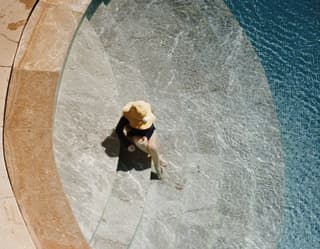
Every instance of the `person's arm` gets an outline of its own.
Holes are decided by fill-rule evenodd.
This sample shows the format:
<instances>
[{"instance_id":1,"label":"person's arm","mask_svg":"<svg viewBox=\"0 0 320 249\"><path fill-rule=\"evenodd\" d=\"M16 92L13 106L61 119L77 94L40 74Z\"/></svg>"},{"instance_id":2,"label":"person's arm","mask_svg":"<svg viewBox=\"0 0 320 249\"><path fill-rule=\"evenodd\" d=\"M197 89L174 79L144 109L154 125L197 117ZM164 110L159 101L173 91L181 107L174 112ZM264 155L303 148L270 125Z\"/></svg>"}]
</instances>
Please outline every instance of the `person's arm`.
<instances>
[{"instance_id":1,"label":"person's arm","mask_svg":"<svg viewBox=\"0 0 320 249\"><path fill-rule=\"evenodd\" d=\"M116 132L119 138L124 144L127 147L132 144L130 140L128 139L124 133L124 130L125 126L129 124L129 122L126 118L122 116L118 123L116 127Z\"/></svg>"}]
</instances>

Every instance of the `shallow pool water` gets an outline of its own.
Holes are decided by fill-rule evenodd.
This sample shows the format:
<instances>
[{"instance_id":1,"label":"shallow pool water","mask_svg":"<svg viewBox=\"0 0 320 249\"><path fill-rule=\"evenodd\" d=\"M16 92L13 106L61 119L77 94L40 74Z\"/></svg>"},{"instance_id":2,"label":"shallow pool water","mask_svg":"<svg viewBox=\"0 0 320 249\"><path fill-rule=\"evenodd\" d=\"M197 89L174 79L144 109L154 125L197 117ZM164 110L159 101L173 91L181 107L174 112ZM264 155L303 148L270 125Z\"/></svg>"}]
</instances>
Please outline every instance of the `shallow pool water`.
<instances>
[{"instance_id":1,"label":"shallow pool water","mask_svg":"<svg viewBox=\"0 0 320 249\"><path fill-rule=\"evenodd\" d=\"M320 199L317 190L319 183L319 115L320 45L319 0L302 3L270 1L200 0L113 0L93 0L76 36L64 70L56 109L54 140L58 170L75 215L86 238L93 249L106 248L137 249L222 248L270 249L281 248L300 249L319 248L319 213ZM157 117L156 125L162 152L169 163L167 180L150 182L148 170L123 172L117 172L118 155L108 153L103 143L115 139L111 135L121 113L121 108L127 101L142 99L150 102ZM283 175L283 150L285 154L285 183Z\"/></svg>"},{"instance_id":2,"label":"shallow pool water","mask_svg":"<svg viewBox=\"0 0 320 249\"><path fill-rule=\"evenodd\" d=\"M248 0L242 1L226 0L226 2L238 20L254 46L266 73L272 94L281 128L282 143L285 155L285 192L281 238L278 248L299 249L320 248L320 194L319 190L320 180L320 155L319 151L320 137L320 120L319 116L320 102L320 1L316 0L292 1L263 0L259 1Z\"/></svg>"}]
</instances>

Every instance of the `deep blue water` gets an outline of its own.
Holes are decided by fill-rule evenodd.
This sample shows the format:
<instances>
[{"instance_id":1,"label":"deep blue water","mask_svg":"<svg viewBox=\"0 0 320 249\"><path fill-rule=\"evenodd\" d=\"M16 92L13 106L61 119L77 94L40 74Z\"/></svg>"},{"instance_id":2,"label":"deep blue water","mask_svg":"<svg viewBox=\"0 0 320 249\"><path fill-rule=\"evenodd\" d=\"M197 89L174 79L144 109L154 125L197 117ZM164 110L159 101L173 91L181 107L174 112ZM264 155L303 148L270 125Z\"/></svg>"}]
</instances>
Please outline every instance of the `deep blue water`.
<instances>
[{"instance_id":1,"label":"deep blue water","mask_svg":"<svg viewBox=\"0 0 320 249\"><path fill-rule=\"evenodd\" d=\"M320 248L320 120L319 116L320 102L320 0L230 0L224 0L237 19L254 46L264 68L270 87L280 125L283 148L285 156L285 178L282 229L278 248L285 249L313 249Z\"/></svg>"}]
</instances>

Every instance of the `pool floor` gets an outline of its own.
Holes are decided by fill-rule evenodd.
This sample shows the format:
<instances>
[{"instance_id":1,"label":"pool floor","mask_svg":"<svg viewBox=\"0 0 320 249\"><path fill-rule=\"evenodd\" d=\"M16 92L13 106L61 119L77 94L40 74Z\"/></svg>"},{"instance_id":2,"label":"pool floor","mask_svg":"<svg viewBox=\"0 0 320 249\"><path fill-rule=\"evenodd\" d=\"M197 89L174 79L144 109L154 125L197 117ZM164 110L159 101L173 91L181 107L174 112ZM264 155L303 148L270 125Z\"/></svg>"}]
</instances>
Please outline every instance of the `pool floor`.
<instances>
[{"instance_id":1,"label":"pool floor","mask_svg":"<svg viewBox=\"0 0 320 249\"><path fill-rule=\"evenodd\" d=\"M282 226L282 233L279 248L301 248L308 249L320 247L320 194L319 190L320 182L320 152L319 148L320 140L320 44L320 2L316 0L310 1L248 1L241 1L225 0L254 46L264 68L272 94L280 124L282 141L285 157L285 177L284 208Z\"/></svg>"}]
</instances>

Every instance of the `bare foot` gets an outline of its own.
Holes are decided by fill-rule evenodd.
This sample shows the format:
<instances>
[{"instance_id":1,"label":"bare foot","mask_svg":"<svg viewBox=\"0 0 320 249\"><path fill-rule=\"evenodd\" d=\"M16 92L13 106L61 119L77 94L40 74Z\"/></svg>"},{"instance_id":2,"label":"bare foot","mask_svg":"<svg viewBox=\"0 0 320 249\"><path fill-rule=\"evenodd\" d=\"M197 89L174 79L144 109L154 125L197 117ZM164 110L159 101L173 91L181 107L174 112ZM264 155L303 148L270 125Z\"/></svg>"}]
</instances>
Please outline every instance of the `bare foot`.
<instances>
[{"instance_id":1,"label":"bare foot","mask_svg":"<svg viewBox=\"0 0 320 249\"><path fill-rule=\"evenodd\" d=\"M165 160L161 159L159 161L161 167L166 167L168 164Z\"/></svg>"}]
</instances>

